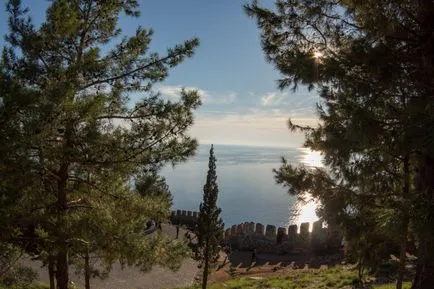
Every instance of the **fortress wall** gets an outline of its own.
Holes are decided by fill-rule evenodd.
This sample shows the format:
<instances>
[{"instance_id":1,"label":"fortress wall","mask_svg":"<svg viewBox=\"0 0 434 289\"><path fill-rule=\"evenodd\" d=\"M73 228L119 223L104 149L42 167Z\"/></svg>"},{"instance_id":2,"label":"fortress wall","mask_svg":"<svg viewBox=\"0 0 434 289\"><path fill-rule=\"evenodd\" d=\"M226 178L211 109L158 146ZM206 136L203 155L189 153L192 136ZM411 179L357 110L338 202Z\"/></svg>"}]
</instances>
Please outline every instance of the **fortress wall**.
<instances>
[{"instance_id":1,"label":"fortress wall","mask_svg":"<svg viewBox=\"0 0 434 289\"><path fill-rule=\"evenodd\" d=\"M309 231L310 223L304 223L300 224L300 229L298 233L298 225L291 225L288 227L281 227L277 228L273 225L264 225L260 223L246 222L236 225L234 225L230 228L226 229L224 236L224 243L232 245L234 249L243 250L251 250L255 249L259 252L274 253L292 253L315 252L336 252L340 250L342 237L335 229L324 228L322 221L312 222L312 232Z\"/></svg>"},{"instance_id":2,"label":"fortress wall","mask_svg":"<svg viewBox=\"0 0 434 289\"><path fill-rule=\"evenodd\" d=\"M264 225L260 223L250 222L246 222L231 226L224 231L223 238L225 244L230 244L234 249L243 250L251 250L255 249L259 252L270 253L293 253L314 252L335 253L341 249L342 235L336 227L324 227L322 221L312 222L312 230L310 233L309 228L311 224L307 223L301 223L299 227L296 225L291 225L287 227L277 227L273 225ZM185 225L193 229L198 217L198 212L182 210L171 211L171 220L172 224Z\"/></svg>"},{"instance_id":3,"label":"fortress wall","mask_svg":"<svg viewBox=\"0 0 434 289\"><path fill-rule=\"evenodd\" d=\"M172 224L181 225L185 225L189 227L193 227L198 217L198 212L189 211L185 210L177 210L171 212L170 220Z\"/></svg>"}]
</instances>

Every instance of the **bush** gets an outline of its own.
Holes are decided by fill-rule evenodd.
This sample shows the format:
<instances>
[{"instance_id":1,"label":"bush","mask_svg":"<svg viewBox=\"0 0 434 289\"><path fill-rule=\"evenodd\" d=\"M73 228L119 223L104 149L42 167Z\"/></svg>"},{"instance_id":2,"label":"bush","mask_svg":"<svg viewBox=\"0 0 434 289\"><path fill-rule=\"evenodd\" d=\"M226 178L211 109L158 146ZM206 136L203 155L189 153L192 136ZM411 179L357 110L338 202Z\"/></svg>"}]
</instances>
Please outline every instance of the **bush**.
<instances>
[{"instance_id":1,"label":"bush","mask_svg":"<svg viewBox=\"0 0 434 289\"><path fill-rule=\"evenodd\" d=\"M49 289L49 286L41 284L17 284L9 286L4 285L0 285L0 289Z\"/></svg>"},{"instance_id":2,"label":"bush","mask_svg":"<svg viewBox=\"0 0 434 289\"><path fill-rule=\"evenodd\" d=\"M17 285L22 286L27 285L31 283L36 280L37 276L37 274L34 270L29 267L22 266L18 265L11 267L11 269L6 272L1 276L0 277L0 286L9 286L9 287Z\"/></svg>"}]
</instances>

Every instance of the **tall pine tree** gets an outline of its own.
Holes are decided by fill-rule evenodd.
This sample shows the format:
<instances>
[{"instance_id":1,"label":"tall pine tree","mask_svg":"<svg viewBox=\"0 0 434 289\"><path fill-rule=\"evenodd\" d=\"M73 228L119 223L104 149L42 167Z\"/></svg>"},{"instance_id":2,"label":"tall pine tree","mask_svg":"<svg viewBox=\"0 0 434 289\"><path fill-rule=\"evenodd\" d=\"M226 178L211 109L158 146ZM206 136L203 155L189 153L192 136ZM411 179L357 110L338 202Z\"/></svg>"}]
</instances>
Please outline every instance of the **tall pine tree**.
<instances>
[{"instance_id":1,"label":"tall pine tree","mask_svg":"<svg viewBox=\"0 0 434 289\"><path fill-rule=\"evenodd\" d=\"M9 29L0 64L0 188L0 242L21 247L29 254L49 265L51 286L65 289L69 287L69 264L90 268L88 257L99 257L98 263L109 269L113 263L118 261L123 265L136 265L145 271L155 264L167 265L175 269L186 254L184 243L177 241L168 241L158 234L145 237L141 234L149 220L161 220L169 211L171 201L167 194L136 191L130 182L145 171L157 170L168 163L175 164L184 161L195 152L198 143L187 135L187 128L193 124L193 111L201 104L197 91L181 91L179 102L166 101L152 86L165 79L170 69L192 55L200 42L194 38L169 49L164 56L148 51L153 31L139 26L133 35L123 37L118 22L120 16L137 17L140 13L137 0L97 0L51 1L44 20L39 27L33 26L28 10L23 8L19 0L10 0L7 5Z\"/></svg>"},{"instance_id":2,"label":"tall pine tree","mask_svg":"<svg viewBox=\"0 0 434 289\"><path fill-rule=\"evenodd\" d=\"M247 14L256 18L260 29L263 48L268 60L281 72L280 89L291 87L296 90L298 84L305 84L312 88L317 88L321 98L318 113L322 123L316 128L305 128L307 139L305 145L324 154L328 171L319 170L311 171L284 163L276 176L278 181L288 186L292 193L303 193L304 189L313 192L322 200L322 215L339 221L349 229L351 225L351 213L360 212L359 219L363 221L363 214L376 212L378 220L388 212L399 215L402 222L398 225L401 237L401 244L405 244L409 224L416 236L419 258L413 288L434 288L434 252L432 244L434 240L434 184L432 176L434 172L434 121L432 112L434 100L434 3L430 0L359 1L355 0L346 1L318 0L309 1L295 0L276 0L275 10L260 7L256 1L246 7ZM289 122L289 127L294 130L301 128Z\"/></svg>"},{"instance_id":3,"label":"tall pine tree","mask_svg":"<svg viewBox=\"0 0 434 289\"><path fill-rule=\"evenodd\" d=\"M214 150L212 144L210 151L207 179L204 188L203 202L200 205L199 217L197 222L196 233L198 241L199 256L203 264L202 288L205 289L207 285L208 276L210 268L210 265L214 264L217 260L219 251L219 247L222 241L224 226L223 222L219 215L220 215L221 209L217 207L218 189L216 169L216 159L214 155Z\"/></svg>"}]
</instances>

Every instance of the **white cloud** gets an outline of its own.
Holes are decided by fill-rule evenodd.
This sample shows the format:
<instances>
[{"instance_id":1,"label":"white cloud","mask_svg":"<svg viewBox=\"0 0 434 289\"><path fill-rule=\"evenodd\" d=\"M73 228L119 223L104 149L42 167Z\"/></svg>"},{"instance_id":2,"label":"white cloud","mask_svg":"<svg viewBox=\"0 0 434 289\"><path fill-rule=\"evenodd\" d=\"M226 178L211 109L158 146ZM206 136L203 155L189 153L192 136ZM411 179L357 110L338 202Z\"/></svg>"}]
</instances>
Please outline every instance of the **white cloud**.
<instances>
[{"instance_id":1,"label":"white cloud","mask_svg":"<svg viewBox=\"0 0 434 289\"><path fill-rule=\"evenodd\" d=\"M170 86L163 86L158 88L159 92L170 99L174 100L178 100L178 99L180 95L181 88L180 87Z\"/></svg>"},{"instance_id":2,"label":"white cloud","mask_svg":"<svg viewBox=\"0 0 434 289\"><path fill-rule=\"evenodd\" d=\"M229 104L233 103L236 99L236 93L230 92L225 94L212 92L196 87L191 87L178 85L174 86L167 85L165 86L159 86L157 89L162 95L172 100L178 100L180 96L180 93L183 88L187 90L197 90L204 104Z\"/></svg>"},{"instance_id":3,"label":"white cloud","mask_svg":"<svg viewBox=\"0 0 434 289\"><path fill-rule=\"evenodd\" d=\"M320 102L319 96L315 93L307 91L292 92L284 91L286 92L276 91L274 92L270 92L263 94L259 100L261 107L275 107L284 108L293 115L294 114L301 115L305 114L312 115L316 106L316 103Z\"/></svg>"},{"instance_id":4,"label":"white cloud","mask_svg":"<svg viewBox=\"0 0 434 289\"><path fill-rule=\"evenodd\" d=\"M305 136L301 133L291 133L288 128L288 115L279 114L276 110L273 114L260 112L253 112L242 115L231 114L220 116L197 116L194 124L190 131L191 135L197 138L200 143L251 145L279 147L301 147ZM318 120L312 117L307 118L291 118L292 122L301 125L317 126Z\"/></svg>"},{"instance_id":5,"label":"white cloud","mask_svg":"<svg viewBox=\"0 0 434 289\"><path fill-rule=\"evenodd\" d=\"M269 92L262 96L260 100L262 105L265 106L273 106L281 104L285 99L288 95L283 93L277 92Z\"/></svg>"},{"instance_id":6,"label":"white cloud","mask_svg":"<svg viewBox=\"0 0 434 289\"><path fill-rule=\"evenodd\" d=\"M206 90L196 87L184 87L187 89L197 89L205 105L196 113L194 125L190 129L190 134L198 139L200 143L251 145L289 147L301 147L304 140L304 133L291 133L288 127L288 119L291 118L292 122L299 125L317 126L318 121L314 114L314 105L317 96L304 92L298 93L282 92L278 91L266 93L261 95L250 91L244 93L253 99L249 102L246 98L238 98L234 92L223 93ZM183 86L178 85L174 86L167 85L156 88L168 99L177 99ZM227 105L222 108L217 105Z\"/></svg>"},{"instance_id":7,"label":"white cloud","mask_svg":"<svg viewBox=\"0 0 434 289\"><path fill-rule=\"evenodd\" d=\"M186 89L187 90L197 90L199 94L203 97L208 97L208 93L200 88L194 87L182 86L178 85L176 86L159 86L157 89L161 94L167 97L172 100L177 100L179 99L182 88Z\"/></svg>"}]
</instances>

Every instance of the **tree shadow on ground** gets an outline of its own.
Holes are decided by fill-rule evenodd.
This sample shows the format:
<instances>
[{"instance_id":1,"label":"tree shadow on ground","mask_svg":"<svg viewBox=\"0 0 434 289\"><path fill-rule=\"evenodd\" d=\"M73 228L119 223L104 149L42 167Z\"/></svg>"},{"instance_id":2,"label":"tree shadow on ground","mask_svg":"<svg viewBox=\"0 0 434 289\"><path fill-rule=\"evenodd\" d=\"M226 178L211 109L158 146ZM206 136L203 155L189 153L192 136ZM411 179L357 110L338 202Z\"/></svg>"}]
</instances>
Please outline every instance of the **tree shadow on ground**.
<instances>
[{"instance_id":1,"label":"tree shadow on ground","mask_svg":"<svg viewBox=\"0 0 434 289\"><path fill-rule=\"evenodd\" d=\"M343 258L343 254L325 255L318 255L309 253L305 254L290 254L280 255L260 253L256 255L256 261L252 263L252 252L246 251L233 251L228 259L233 267L251 269L249 268L267 265L265 266L288 267L295 269L312 268L319 268L322 266L332 267L342 263Z\"/></svg>"}]
</instances>

